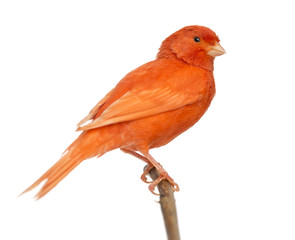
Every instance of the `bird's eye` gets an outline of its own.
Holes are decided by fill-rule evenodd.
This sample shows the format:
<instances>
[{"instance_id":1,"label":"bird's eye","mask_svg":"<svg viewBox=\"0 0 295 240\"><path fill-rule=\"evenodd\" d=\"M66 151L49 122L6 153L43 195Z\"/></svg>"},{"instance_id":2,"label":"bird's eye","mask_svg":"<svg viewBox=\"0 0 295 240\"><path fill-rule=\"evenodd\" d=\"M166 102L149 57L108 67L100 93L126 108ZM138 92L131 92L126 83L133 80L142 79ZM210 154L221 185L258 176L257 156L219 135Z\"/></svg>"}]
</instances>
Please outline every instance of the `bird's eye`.
<instances>
[{"instance_id":1,"label":"bird's eye","mask_svg":"<svg viewBox=\"0 0 295 240\"><path fill-rule=\"evenodd\" d=\"M195 38L194 36L194 41L196 42L200 42L200 38L196 36Z\"/></svg>"}]
</instances>

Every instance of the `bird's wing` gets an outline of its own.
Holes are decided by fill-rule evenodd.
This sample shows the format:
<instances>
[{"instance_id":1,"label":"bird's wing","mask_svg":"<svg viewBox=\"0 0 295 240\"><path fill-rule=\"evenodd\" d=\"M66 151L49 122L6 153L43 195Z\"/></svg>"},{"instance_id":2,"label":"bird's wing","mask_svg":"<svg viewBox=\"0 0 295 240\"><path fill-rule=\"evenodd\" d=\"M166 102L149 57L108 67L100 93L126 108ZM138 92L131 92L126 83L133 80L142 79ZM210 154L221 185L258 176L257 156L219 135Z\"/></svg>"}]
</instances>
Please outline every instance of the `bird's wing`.
<instances>
[{"instance_id":1,"label":"bird's wing","mask_svg":"<svg viewBox=\"0 0 295 240\"><path fill-rule=\"evenodd\" d=\"M87 130L121 122L129 121L165 112L176 109L185 105L190 104L198 100L198 94L191 92L181 92L173 90L168 87L160 87L158 88L154 88L141 91L136 89L132 89L128 91L123 95L115 101L110 104L101 114L90 123L83 126L79 126L77 130ZM93 118L94 112L85 118L87 120ZM82 123L86 122L83 119Z\"/></svg>"},{"instance_id":2,"label":"bird's wing","mask_svg":"<svg viewBox=\"0 0 295 240\"><path fill-rule=\"evenodd\" d=\"M105 103L106 102L113 91L113 90L111 91L102 99L94 106L87 116L80 121L77 125L78 125L78 128L84 124L88 121L94 118L97 113L100 109Z\"/></svg>"}]
</instances>

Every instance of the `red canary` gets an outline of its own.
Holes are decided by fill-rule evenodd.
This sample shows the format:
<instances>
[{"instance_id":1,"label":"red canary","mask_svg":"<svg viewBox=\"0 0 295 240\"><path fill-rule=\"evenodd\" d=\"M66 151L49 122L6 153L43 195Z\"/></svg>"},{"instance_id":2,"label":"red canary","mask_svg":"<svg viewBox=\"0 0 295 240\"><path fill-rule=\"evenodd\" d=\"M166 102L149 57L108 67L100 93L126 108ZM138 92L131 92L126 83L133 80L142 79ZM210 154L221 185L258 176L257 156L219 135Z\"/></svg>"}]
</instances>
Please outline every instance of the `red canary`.
<instances>
[{"instance_id":1,"label":"red canary","mask_svg":"<svg viewBox=\"0 0 295 240\"><path fill-rule=\"evenodd\" d=\"M41 198L54 187L80 163L85 159L102 156L106 152L119 148L124 152L132 155L146 162L148 166L140 178L147 183L146 176L151 168L155 167L161 175L149 185L149 190L153 192L157 184L163 180L168 180L177 192L179 187L163 168L149 153L150 149L165 145L192 126L199 120L208 108L215 94L215 85L213 75L213 64L215 57L226 53L219 43L219 37L210 29L202 26L188 26L177 31L164 40L154 61L149 62L137 68L126 75L90 112L78 125L78 130L83 131L80 135L66 150L59 161L55 164L24 192L31 190L45 180L47 180L36 196L37 199Z\"/></svg>"}]
</instances>

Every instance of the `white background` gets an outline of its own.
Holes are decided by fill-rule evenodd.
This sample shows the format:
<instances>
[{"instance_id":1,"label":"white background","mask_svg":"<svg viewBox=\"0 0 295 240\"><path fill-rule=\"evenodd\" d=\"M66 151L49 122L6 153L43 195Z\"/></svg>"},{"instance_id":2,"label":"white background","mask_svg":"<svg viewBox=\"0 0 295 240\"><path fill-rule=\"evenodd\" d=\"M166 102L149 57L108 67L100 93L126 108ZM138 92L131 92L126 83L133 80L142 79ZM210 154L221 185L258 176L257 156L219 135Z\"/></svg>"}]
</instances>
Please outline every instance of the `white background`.
<instances>
[{"instance_id":1,"label":"white background","mask_svg":"<svg viewBox=\"0 0 295 240\"><path fill-rule=\"evenodd\" d=\"M1 129L0 184L1 188L0 209L0 239L108 239L166 239L159 205L153 200L159 200L147 190L148 186L139 179L145 164L117 150L109 153L100 158L85 161L44 198L34 202L33 197L37 190L18 198L19 194L57 161L64 150L78 135L75 131L75 126L102 97L127 73L141 64L154 59L161 41L175 31L185 26L197 24L210 27L218 34L227 53L215 60L215 74L217 93L208 111L198 124L166 146L150 152L161 163L180 186L181 190L176 195L182 239L274 239L295 240L295 201L294 106L295 100L294 53L294 8L291 1L144 1L10 1L0 2L0 79Z\"/></svg>"}]
</instances>

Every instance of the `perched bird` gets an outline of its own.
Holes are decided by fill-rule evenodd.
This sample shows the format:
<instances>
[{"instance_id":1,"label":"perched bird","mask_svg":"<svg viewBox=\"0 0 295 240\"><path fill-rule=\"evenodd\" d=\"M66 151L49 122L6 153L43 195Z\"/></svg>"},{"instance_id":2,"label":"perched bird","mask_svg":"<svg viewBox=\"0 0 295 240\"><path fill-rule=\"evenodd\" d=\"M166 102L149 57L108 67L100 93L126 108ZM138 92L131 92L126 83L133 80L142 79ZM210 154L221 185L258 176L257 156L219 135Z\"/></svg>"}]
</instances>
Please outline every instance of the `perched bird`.
<instances>
[{"instance_id":1,"label":"perched bird","mask_svg":"<svg viewBox=\"0 0 295 240\"><path fill-rule=\"evenodd\" d=\"M154 166L159 172L159 177L150 183L149 190L153 192L158 183L164 180L169 181L175 191L180 190L178 186L159 163L150 155L149 150L166 144L195 124L207 110L215 94L215 85L213 75L213 64L215 57L226 53L219 43L219 38L213 31L206 27L194 25L185 27L172 34L163 41L155 60L145 64L128 73L90 112L84 119L79 122L77 130L83 131L80 135L66 150L59 161L55 164L24 192L31 190L45 180L47 180L36 196L37 199L43 197L77 166L85 159L102 156L106 152L119 148L124 152L132 155L146 162L148 166L140 178L147 183L146 176Z\"/></svg>"}]
</instances>

